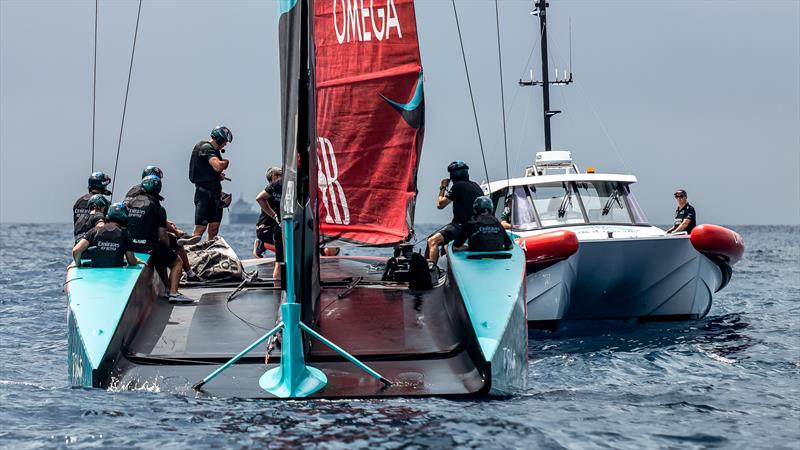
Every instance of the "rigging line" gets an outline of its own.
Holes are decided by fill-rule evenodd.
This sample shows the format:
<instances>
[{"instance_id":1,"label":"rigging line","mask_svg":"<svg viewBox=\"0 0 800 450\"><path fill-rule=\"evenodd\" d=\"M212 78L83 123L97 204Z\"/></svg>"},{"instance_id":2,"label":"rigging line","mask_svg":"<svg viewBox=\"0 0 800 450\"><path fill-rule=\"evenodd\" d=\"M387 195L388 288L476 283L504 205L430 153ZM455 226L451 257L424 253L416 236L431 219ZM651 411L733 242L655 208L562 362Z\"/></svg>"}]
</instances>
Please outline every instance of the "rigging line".
<instances>
[{"instance_id":1,"label":"rigging line","mask_svg":"<svg viewBox=\"0 0 800 450\"><path fill-rule=\"evenodd\" d=\"M617 157L623 165L627 173L631 173L630 169L622 157L616 144L612 138L605 125L597 112L588 96L583 89L581 83L576 81L575 84L579 89L586 100L593 114L600 125L602 130L604 133Z\"/></svg>"},{"instance_id":2,"label":"rigging line","mask_svg":"<svg viewBox=\"0 0 800 450\"><path fill-rule=\"evenodd\" d=\"M97 46L98 24L98 16L99 0L95 0L94 35L94 48L93 71L93 84L92 107L92 130L91 153L91 172L94 173L95 163L95 140L96 118L96 84L97 62Z\"/></svg>"},{"instance_id":3,"label":"rigging line","mask_svg":"<svg viewBox=\"0 0 800 450\"><path fill-rule=\"evenodd\" d=\"M460 27L455 0L451 0L454 12L460 45L468 86L476 128L483 165L486 177L487 184L490 180L482 141L474 98L469 75L468 67Z\"/></svg>"},{"instance_id":4,"label":"rigging line","mask_svg":"<svg viewBox=\"0 0 800 450\"><path fill-rule=\"evenodd\" d=\"M508 153L507 132L505 106L504 96L503 77L502 62L499 20L498 0L495 0L496 25L497 35L499 71L499 82L501 94L501 107L503 127L503 136L505 156L505 160L506 178L508 186L507 188L510 187L510 177Z\"/></svg>"},{"instance_id":5,"label":"rigging line","mask_svg":"<svg viewBox=\"0 0 800 450\"><path fill-rule=\"evenodd\" d=\"M134 58L139 26L142 4L142 0L139 0L136 23L128 74L121 122L118 141L118 145L116 153L112 183L112 193L111 197L112 203L115 189L115 185L122 139L129 91Z\"/></svg>"}]
</instances>

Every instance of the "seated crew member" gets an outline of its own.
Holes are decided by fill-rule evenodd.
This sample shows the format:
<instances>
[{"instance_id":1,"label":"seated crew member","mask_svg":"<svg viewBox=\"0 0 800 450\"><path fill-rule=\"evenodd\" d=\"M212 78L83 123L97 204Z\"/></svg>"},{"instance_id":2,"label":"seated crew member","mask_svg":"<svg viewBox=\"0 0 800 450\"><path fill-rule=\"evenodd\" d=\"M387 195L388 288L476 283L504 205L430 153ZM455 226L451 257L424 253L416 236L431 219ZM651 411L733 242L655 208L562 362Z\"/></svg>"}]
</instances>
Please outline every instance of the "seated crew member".
<instances>
[{"instance_id":1,"label":"seated crew member","mask_svg":"<svg viewBox=\"0 0 800 450\"><path fill-rule=\"evenodd\" d=\"M267 186L256 197L256 202L260 205L261 212L257 222L256 231L257 238L254 243L253 250L254 257L261 258L265 250L269 250L275 253L274 232L274 228L279 225L275 211L278 211L280 205L274 201L270 191L272 183L282 178L282 168L278 167L271 167L266 171Z\"/></svg>"},{"instance_id":2,"label":"seated crew member","mask_svg":"<svg viewBox=\"0 0 800 450\"><path fill-rule=\"evenodd\" d=\"M79 241L83 235L91 229L102 225L105 219L107 209L110 204L109 200L103 194L95 194L88 200L87 205L89 209L89 216L87 220L82 222L83 228L75 231L80 235L77 240Z\"/></svg>"},{"instance_id":3,"label":"seated crew member","mask_svg":"<svg viewBox=\"0 0 800 450\"><path fill-rule=\"evenodd\" d=\"M432 269L436 264L439 256L439 248L460 236L464 225L472 217L472 206L476 198L482 196L483 192L479 185L469 179L469 168L464 161L458 160L447 166L450 177L442 180L437 201L437 208L442 209L453 202L453 218L451 222L433 234L428 240L428 259ZM453 185L448 192L447 188L452 180Z\"/></svg>"},{"instance_id":4,"label":"seated crew member","mask_svg":"<svg viewBox=\"0 0 800 450\"><path fill-rule=\"evenodd\" d=\"M273 279L277 281L281 279L280 263L284 263L284 250L280 222L280 205L282 197L282 173L274 177L272 183L263 191L259 193L256 199L262 210L262 214L265 214L276 223L272 228L272 239L275 250L275 262L273 272Z\"/></svg>"},{"instance_id":5,"label":"seated crew member","mask_svg":"<svg viewBox=\"0 0 800 450\"><path fill-rule=\"evenodd\" d=\"M109 206L107 218L102 224L87 231L74 247L72 251L74 266L81 267L81 260L85 252L90 246L95 248L89 257L91 267L99 268L122 267L125 259L131 266L145 263L136 257L133 251L131 238L125 227L127 220L127 211L124 203L119 202Z\"/></svg>"},{"instance_id":6,"label":"seated crew member","mask_svg":"<svg viewBox=\"0 0 800 450\"><path fill-rule=\"evenodd\" d=\"M154 267L169 291L166 295L170 302L187 303L194 301L178 292L178 287L182 272L182 262L174 250L170 248L166 220L167 214L160 202L161 180L158 176L150 175L141 180L142 193L127 199L128 205L128 229L132 239L134 251L141 253L149 253L150 257L147 264ZM166 275L169 267L169 276Z\"/></svg>"},{"instance_id":7,"label":"seated crew member","mask_svg":"<svg viewBox=\"0 0 800 450\"><path fill-rule=\"evenodd\" d=\"M492 203L490 199L484 195L475 199L473 206L473 217L464 225L462 234L452 243L455 250L486 251L494 251L507 250L512 247L511 239L498 219L492 215Z\"/></svg>"},{"instance_id":8,"label":"seated crew member","mask_svg":"<svg viewBox=\"0 0 800 450\"><path fill-rule=\"evenodd\" d=\"M505 229L508 230L512 228L511 221L512 195L510 194L505 197L505 203L504 208L501 214L500 221L501 226Z\"/></svg>"},{"instance_id":9,"label":"seated crew member","mask_svg":"<svg viewBox=\"0 0 800 450\"><path fill-rule=\"evenodd\" d=\"M224 126L217 126L211 132L210 140L197 143L192 152L189 165L189 179L196 187L194 199L195 209L195 226L192 234L196 236L202 236L208 228L208 239L212 240L218 234L225 204L223 199L221 182L225 177L224 171L229 167L229 160L221 158L226 145L232 142L233 136L230 130Z\"/></svg>"},{"instance_id":10,"label":"seated crew member","mask_svg":"<svg viewBox=\"0 0 800 450\"><path fill-rule=\"evenodd\" d=\"M88 192L77 199L73 208L74 236L76 242L78 242L85 231L90 228L86 226L89 220L89 211L88 202L91 197L96 194L107 195L111 195L111 192L105 187L111 182L111 178L102 172L98 171L91 174L88 180Z\"/></svg>"},{"instance_id":11,"label":"seated crew member","mask_svg":"<svg viewBox=\"0 0 800 450\"><path fill-rule=\"evenodd\" d=\"M668 234L676 233L684 231L689 235L696 225L696 213L694 208L688 203L688 199L686 191L682 189L678 189L674 194L677 203L676 214L673 226L665 232Z\"/></svg>"},{"instance_id":12,"label":"seated crew member","mask_svg":"<svg viewBox=\"0 0 800 450\"><path fill-rule=\"evenodd\" d=\"M176 226L174 222L167 220L167 224L166 228L169 235L170 244L170 248L174 250L181 259L182 264L182 268L188 279L196 279L196 275L191 268L188 257L184 246L196 244L201 240L201 236L192 236ZM150 175L158 176L163 181L164 175L162 170L156 166L149 165L144 168L141 177L143 179ZM140 184L135 184L127 193L125 198L128 199L144 193ZM163 197L158 194L159 201L163 201Z\"/></svg>"}]
</instances>

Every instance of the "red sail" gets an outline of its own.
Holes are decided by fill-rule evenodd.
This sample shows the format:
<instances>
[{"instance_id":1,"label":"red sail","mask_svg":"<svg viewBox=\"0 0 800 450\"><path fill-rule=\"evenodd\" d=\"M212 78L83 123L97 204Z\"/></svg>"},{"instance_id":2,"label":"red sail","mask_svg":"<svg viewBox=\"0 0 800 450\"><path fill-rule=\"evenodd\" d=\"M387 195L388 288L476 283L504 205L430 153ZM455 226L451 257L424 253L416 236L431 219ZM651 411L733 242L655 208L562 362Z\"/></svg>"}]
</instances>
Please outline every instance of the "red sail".
<instances>
[{"instance_id":1,"label":"red sail","mask_svg":"<svg viewBox=\"0 0 800 450\"><path fill-rule=\"evenodd\" d=\"M314 35L316 62L318 186L319 192L318 204L320 231L324 242L338 241L374 245L388 245L406 240L412 232L416 187L416 177L422 145L424 124L424 108L421 65L413 0L316 0L314 8Z\"/></svg>"}]
</instances>

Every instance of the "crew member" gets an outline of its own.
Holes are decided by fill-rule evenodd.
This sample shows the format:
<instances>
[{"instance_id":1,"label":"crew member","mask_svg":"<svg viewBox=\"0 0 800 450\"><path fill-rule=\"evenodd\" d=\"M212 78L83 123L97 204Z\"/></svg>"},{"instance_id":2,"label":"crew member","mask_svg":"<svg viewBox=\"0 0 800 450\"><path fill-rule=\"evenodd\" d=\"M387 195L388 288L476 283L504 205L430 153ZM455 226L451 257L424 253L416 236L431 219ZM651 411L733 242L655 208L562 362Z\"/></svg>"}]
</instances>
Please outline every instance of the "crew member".
<instances>
[{"instance_id":1,"label":"crew member","mask_svg":"<svg viewBox=\"0 0 800 450\"><path fill-rule=\"evenodd\" d=\"M473 217L464 225L462 233L459 237L454 240L453 244L454 250L487 251L494 251L507 250L512 247L511 239L498 219L492 215L492 210L493 206L491 200L485 196L481 196L476 198L473 204Z\"/></svg>"},{"instance_id":2,"label":"crew member","mask_svg":"<svg viewBox=\"0 0 800 450\"><path fill-rule=\"evenodd\" d=\"M185 303L193 301L177 291L182 272L182 262L174 250L170 248L166 222L167 214L160 202L161 180L158 176L150 175L141 180L142 193L127 199L128 205L128 228L132 239L134 251L141 253L149 253L150 257L147 264L153 266L168 289L166 296L170 302Z\"/></svg>"},{"instance_id":3,"label":"crew member","mask_svg":"<svg viewBox=\"0 0 800 450\"><path fill-rule=\"evenodd\" d=\"M81 267L83 254L90 246L94 248L89 257L91 267L99 268L122 267L125 259L131 266L145 263L136 257L133 251L131 238L125 227L127 220L127 211L124 203L119 202L109 206L106 220L103 224L87 231L74 247L72 251L74 266Z\"/></svg>"},{"instance_id":4,"label":"crew member","mask_svg":"<svg viewBox=\"0 0 800 450\"><path fill-rule=\"evenodd\" d=\"M189 164L189 178L196 188L194 199L195 209L195 224L193 235L202 236L208 228L208 240L213 239L218 234L225 204L223 197L221 182L225 177L224 171L229 167L229 160L221 158L225 146L233 140L233 136L230 130L224 126L217 126L211 132L211 140L198 142L193 149ZM226 201L230 201L229 195Z\"/></svg>"},{"instance_id":5,"label":"crew member","mask_svg":"<svg viewBox=\"0 0 800 450\"><path fill-rule=\"evenodd\" d=\"M464 161L458 160L448 165L449 178L445 178L441 182L437 202L437 209L444 209L448 204L453 203L453 218L451 222L433 234L428 240L428 257L431 267L435 266L439 256L439 247L459 237L463 231L463 226L472 217L472 208L474 200L483 195L483 191L478 184L469 179L469 168ZM452 188L447 189L452 181Z\"/></svg>"},{"instance_id":6,"label":"crew member","mask_svg":"<svg viewBox=\"0 0 800 450\"><path fill-rule=\"evenodd\" d=\"M282 197L282 172L275 174L272 182L263 191L259 193L256 199L261 208L263 214L267 215L275 224L272 228L272 240L275 250L275 262L273 270L273 278L277 283L281 278L280 264L284 262L284 249L280 224L280 205Z\"/></svg>"},{"instance_id":7,"label":"crew member","mask_svg":"<svg viewBox=\"0 0 800 450\"><path fill-rule=\"evenodd\" d=\"M189 235L173 222L167 219L166 226L170 243L170 248L174 250L181 259L182 264L182 268L188 280L198 278L192 269L184 246L196 244L201 240L201 236L195 236ZM143 179L150 175L155 175L162 179L162 185L164 176L163 172L159 167L150 165L144 168L141 177ZM129 199L144 193L140 184L136 184L126 193L126 201ZM163 197L158 194L159 201L163 201Z\"/></svg>"},{"instance_id":8,"label":"crew member","mask_svg":"<svg viewBox=\"0 0 800 450\"><path fill-rule=\"evenodd\" d=\"M678 189L674 194L677 203L676 214L673 226L667 231L667 234L676 233L683 231L690 235L696 224L696 216L695 209L688 203L688 199L686 191L682 189Z\"/></svg>"},{"instance_id":9,"label":"crew member","mask_svg":"<svg viewBox=\"0 0 800 450\"><path fill-rule=\"evenodd\" d=\"M88 192L77 199L73 208L74 236L76 242L79 241L85 231L89 229L88 224L90 212L88 202L91 197L96 194L111 195L111 191L106 188L111 181L110 177L102 172L98 171L91 174L88 180Z\"/></svg>"},{"instance_id":10,"label":"crew member","mask_svg":"<svg viewBox=\"0 0 800 450\"><path fill-rule=\"evenodd\" d=\"M97 226L102 226L106 215L107 209L110 204L109 200L103 194L93 194L87 202L88 209L89 207L88 219L84 221L81 221L82 227L80 230L75 230L78 235L76 239L76 243L91 229Z\"/></svg>"},{"instance_id":11,"label":"crew member","mask_svg":"<svg viewBox=\"0 0 800 450\"><path fill-rule=\"evenodd\" d=\"M271 187L272 183L282 178L282 168L274 166L269 168L266 172L267 186L256 197L256 202L260 205L261 212L257 222L256 231L257 238L254 243L253 253L255 257L261 258L265 250L275 252L275 244L274 239L275 227L280 226L276 219L277 215L276 211L280 208L279 202L280 194L277 203L271 193Z\"/></svg>"}]
</instances>

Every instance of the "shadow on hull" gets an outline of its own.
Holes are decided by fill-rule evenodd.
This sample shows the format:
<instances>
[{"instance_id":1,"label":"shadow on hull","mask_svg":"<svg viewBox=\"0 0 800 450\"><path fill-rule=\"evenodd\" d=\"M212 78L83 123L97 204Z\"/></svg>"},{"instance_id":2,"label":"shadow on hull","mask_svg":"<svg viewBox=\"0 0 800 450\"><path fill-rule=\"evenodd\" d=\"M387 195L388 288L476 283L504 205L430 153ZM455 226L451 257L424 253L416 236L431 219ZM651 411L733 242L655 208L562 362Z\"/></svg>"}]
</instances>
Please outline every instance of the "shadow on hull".
<instances>
[{"instance_id":1,"label":"shadow on hull","mask_svg":"<svg viewBox=\"0 0 800 450\"><path fill-rule=\"evenodd\" d=\"M546 330L554 330L569 322L596 321L641 322L689 320L703 318L711 308L713 294L724 286L730 278L730 268L725 264L702 255L693 248L688 238L668 237L664 238L614 239L581 242L578 252L567 259L526 276L528 327Z\"/></svg>"}]
</instances>

